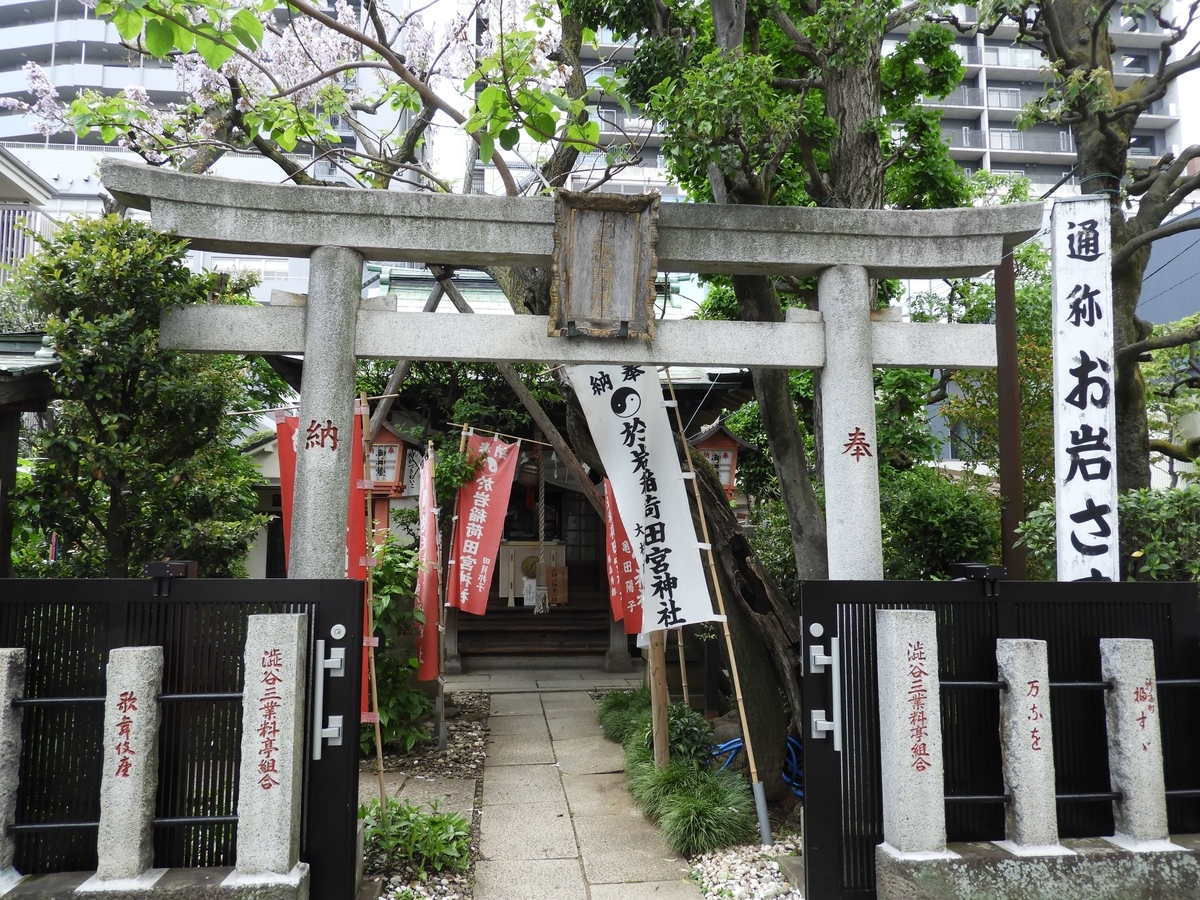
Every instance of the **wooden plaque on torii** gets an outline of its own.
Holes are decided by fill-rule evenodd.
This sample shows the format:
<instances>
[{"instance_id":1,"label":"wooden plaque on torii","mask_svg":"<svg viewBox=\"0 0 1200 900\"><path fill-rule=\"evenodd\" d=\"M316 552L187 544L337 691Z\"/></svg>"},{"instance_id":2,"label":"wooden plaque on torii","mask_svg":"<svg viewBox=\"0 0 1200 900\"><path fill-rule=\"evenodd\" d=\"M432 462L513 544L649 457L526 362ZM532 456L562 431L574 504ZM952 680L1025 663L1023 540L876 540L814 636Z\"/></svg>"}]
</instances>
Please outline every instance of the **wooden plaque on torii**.
<instances>
[{"instance_id":1,"label":"wooden plaque on torii","mask_svg":"<svg viewBox=\"0 0 1200 900\"><path fill-rule=\"evenodd\" d=\"M552 262L551 303L548 331L550 336L654 339L654 284L657 273L657 227L660 198L658 194L626 195L556 191L555 196L555 230Z\"/></svg>"}]
</instances>

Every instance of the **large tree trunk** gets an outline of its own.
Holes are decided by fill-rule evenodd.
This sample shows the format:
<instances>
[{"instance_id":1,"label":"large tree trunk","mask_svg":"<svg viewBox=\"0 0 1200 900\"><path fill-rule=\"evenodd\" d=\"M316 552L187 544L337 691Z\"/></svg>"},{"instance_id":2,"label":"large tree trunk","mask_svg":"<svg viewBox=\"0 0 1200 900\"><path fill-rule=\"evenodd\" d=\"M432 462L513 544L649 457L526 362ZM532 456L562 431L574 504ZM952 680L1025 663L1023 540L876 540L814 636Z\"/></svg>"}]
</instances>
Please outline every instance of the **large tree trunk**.
<instances>
[{"instance_id":1,"label":"large tree trunk","mask_svg":"<svg viewBox=\"0 0 1200 900\"><path fill-rule=\"evenodd\" d=\"M745 707L759 775L772 802L785 797L788 789L781 777L788 720L797 734L803 734L801 697L795 649L800 640L798 618L752 550L731 509L715 472L699 453L689 448L697 475L697 479L724 608L729 621ZM707 572L711 589L716 597L711 571ZM787 706L780 705L781 693Z\"/></svg>"},{"instance_id":2,"label":"large tree trunk","mask_svg":"<svg viewBox=\"0 0 1200 900\"><path fill-rule=\"evenodd\" d=\"M825 74L826 111L836 124L838 131L831 148L829 182L833 193L825 205L843 208L879 209L883 207L884 193L882 154L875 123L882 105L879 76L880 46L879 41L863 41L865 58L858 65L831 67Z\"/></svg>"}]
</instances>

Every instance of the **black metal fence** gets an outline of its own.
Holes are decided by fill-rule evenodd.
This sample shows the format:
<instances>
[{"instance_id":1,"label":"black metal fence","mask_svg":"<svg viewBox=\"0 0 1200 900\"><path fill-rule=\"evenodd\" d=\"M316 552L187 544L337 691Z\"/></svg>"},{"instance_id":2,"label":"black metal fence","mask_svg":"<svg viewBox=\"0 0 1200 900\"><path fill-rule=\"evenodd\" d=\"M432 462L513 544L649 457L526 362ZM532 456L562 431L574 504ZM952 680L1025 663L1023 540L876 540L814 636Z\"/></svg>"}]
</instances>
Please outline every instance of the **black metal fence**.
<instances>
[{"instance_id":1,"label":"black metal fence","mask_svg":"<svg viewBox=\"0 0 1200 900\"><path fill-rule=\"evenodd\" d=\"M1112 835L1113 819L1099 645L1100 638L1144 638L1154 641L1170 830L1174 833L1200 832L1200 764L1194 736L1200 713L1200 605L1195 584L1095 584L1001 582L999 596L986 596L979 582L807 582L801 592L804 625L823 623L824 637L805 636L804 649L838 635L841 648L842 752L834 755L827 741L805 740L807 793L806 834L823 828L837 835L837 851L827 842L822 851L835 857L821 893L813 892L813 900L837 897L874 897L874 849L883 839L875 627L875 609L927 609L937 613L948 839L952 841L984 841L1004 838L1004 791L999 734L998 676L994 648L997 638L1027 638L1047 641L1060 835L1065 838ZM805 706L826 707L832 702L827 682L805 672ZM808 854L808 866L821 865L815 854Z\"/></svg>"},{"instance_id":2,"label":"black metal fence","mask_svg":"<svg viewBox=\"0 0 1200 900\"><path fill-rule=\"evenodd\" d=\"M361 647L361 582L176 580L168 597L153 596L151 581L123 580L0 581L0 647L25 647L28 655L22 754L15 827L17 870L25 874L95 870L107 651L122 646L163 646L164 654L163 688L160 696L159 775L154 824L155 867L233 866L236 861L237 782L240 758L244 642L249 614L295 612L307 614L310 661L314 642L334 621L347 628L346 640ZM325 753L339 767L342 797L336 811L314 809L313 793L306 791L305 819L322 823L320 840L304 841L305 852L348 842L353 866L353 816L357 801L354 747L343 753ZM357 699L358 666L350 664L335 693ZM350 809L346 836L330 832L331 816L345 818ZM338 892L322 896L345 896L340 872ZM346 722L358 718L355 703ZM307 746L296 749L308 760ZM314 776L309 762L305 781Z\"/></svg>"}]
</instances>

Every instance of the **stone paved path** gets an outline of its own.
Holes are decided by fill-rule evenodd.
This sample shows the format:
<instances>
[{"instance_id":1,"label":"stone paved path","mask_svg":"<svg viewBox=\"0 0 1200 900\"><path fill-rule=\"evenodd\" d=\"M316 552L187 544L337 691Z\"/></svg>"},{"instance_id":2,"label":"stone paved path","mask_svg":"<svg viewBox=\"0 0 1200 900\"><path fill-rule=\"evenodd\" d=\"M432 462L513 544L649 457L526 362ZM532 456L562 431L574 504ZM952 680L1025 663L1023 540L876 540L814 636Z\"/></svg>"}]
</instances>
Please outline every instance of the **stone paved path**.
<instances>
[{"instance_id":1,"label":"stone paved path","mask_svg":"<svg viewBox=\"0 0 1200 900\"><path fill-rule=\"evenodd\" d=\"M699 900L701 890L687 879L688 863L669 850L656 828L639 814L625 786L621 748L602 736L588 689L599 686L621 687L641 682L640 676L625 677L584 670L520 672L501 671L448 678L447 690L470 689L491 691L490 744L485 763L481 826L481 858L475 869L474 900Z\"/></svg>"}]
</instances>

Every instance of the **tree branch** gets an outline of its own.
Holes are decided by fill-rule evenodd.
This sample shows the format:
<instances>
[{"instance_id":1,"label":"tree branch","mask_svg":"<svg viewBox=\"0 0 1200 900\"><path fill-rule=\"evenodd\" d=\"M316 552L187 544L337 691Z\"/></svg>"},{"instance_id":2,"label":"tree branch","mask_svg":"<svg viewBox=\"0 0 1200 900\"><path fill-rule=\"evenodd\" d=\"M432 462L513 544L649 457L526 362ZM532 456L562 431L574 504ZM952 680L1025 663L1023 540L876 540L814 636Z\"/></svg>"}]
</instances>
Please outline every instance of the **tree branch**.
<instances>
[{"instance_id":1,"label":"tree branch","mask_svg":"<svg viewBox=\"0 0 1200 900\"><path fill-rule=\"evenodd\" d=\"M390 63L393 71L421 97L423 101L431 104L451 118L457 124L464 124L468 118L446 101L411 72L401 58L387 45L344 23L320 9L308 0L284 0L288 6L333 30L377 52ZM516 184L506 164L498 155L493 155L493 162L509 195L516 196L518 192ZM471 138L478 143L480 139L476 133L470 133Z\"/></svg>"},{"instance_id":2,"label":"tree branch","mask_svg":"<svg viewBox=\"0 0 1200 900\"><path fill-rule=\"evenodd\" d=\"M268 99L281 99L291 94L313 85L344 71L365 68L379 68L388 70L392 68L388 63L380 61L359 61L341 64L270 96Z\"/></svg>"},{"instance_id":3,"label":"tree branch","mask_svg":"<svg viewBox=\"0 0 1200 900\"><path fill-rule=\"evenodd\" d=\"M1128 345L1120 349L1117 353L1118 361L1125 363L1131 362L1137 357L1145 353L1200 342L1200 323L1192 327L1170 334L1151 337Z\"/></svg>"},{"instance_id":4,"label":"tree branch","mask_svg":"<svg viewBox=\"0 0 1200 900\"><path fill-rule=\"evenodd\" d=\"M1177 234L1200 228L1200 217L1185 219L1177 219L1168 224L1141 233L1130 238L1120 250L1113 255L1112 266L1114 270L1122 269L1137 250L1157 240Z\"/></svg>"},{"instance_id":5,"label":"tree branch","mask_svg":"<svg viewBox=\"0 0 1200 900\"><path fill-rule=\"evenodd\" d=\"M1175 444L1166 440L1150 439L1150 451L1159 453L1177 461L1185 463L1193 463L1200 459L1200 437L1189 439L1182 444Z\"/></svg>"},{"instance_id":6,"label":"tree branch","mask_svg":"<svg viewBox=\"0 0 1200 900\"><path fill-rule=\"evenodd\" d=\"M806 36L802 34L783 10L777 6L771 9L771 18L791 42L795 51L801 56L817 66L822 66L824 62L821 54L816 44Z\"/></svg>"}]
</instances>

